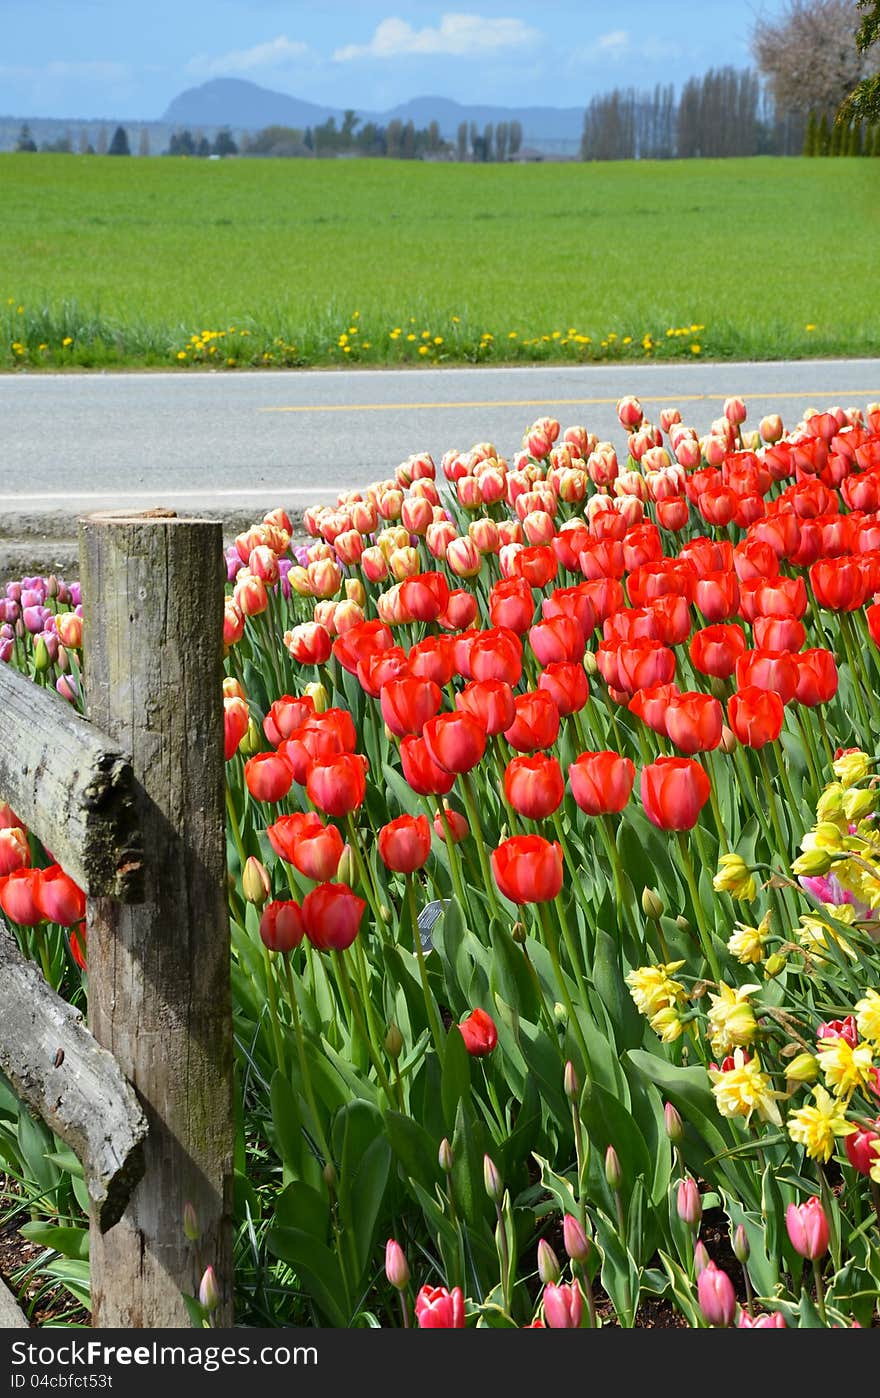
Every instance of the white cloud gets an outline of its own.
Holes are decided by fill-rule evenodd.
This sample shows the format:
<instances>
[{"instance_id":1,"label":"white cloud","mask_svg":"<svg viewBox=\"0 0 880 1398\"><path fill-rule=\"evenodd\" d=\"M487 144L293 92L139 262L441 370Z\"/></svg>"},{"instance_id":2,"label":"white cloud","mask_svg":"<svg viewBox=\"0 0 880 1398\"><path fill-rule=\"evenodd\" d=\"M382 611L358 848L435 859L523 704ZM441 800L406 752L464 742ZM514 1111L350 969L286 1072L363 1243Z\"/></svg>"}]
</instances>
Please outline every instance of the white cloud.
<instances>
[{"instance_id":1,"label":"white cloud","mask_svg":"<svg viewBox=\"0 0 880 1398\"><path fill-rule=\"evenodd\" d=\"M292 40L280 34L275 39L255 46L249 49L233 51L215 58L205 54L197 55L187 63L187 71L201 76L215 76L233 71L244 72L281 67L293 61L302 59L309 51L307 43Z\"/></svg>"},{"instance_id":2,"label":"white cloud","mask_svg":"<svg viewBox=\"0 0 880 1398\"><path fill-rule=\"evenodd\" d=\"M621 54L629 47L630 39L629 33L624 30L616 30L600 36L596 43L597 48L603 52L613 56Z\"/></svg>"},{"instance_id":3,"label":"white cloud","mask_svg":"<svg viewBox=\"0 0 880 1398\"><path fill-rule=\"evenodd\" d=\"M341 62L364 58L385 59L411 55L445 55L463 57L509 48L521 47L540 39L539 32L516 18L488 18L474 14L446 13L441 18L439 27L415 29L406 21L395 17L386 18L378 26L370 42L365 45L348 45L334 51L333 60Z\"/></svg>"}]
</instances>

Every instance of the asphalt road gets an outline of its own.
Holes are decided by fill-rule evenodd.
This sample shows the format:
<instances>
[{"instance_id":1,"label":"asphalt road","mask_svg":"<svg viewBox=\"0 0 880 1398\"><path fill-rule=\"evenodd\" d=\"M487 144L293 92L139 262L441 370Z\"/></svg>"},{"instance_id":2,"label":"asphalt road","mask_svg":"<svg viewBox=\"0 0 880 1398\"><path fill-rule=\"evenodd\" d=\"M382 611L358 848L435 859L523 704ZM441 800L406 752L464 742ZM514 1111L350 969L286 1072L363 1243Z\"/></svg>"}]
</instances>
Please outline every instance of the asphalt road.
<instances>
[{"instance_id":1,"label":"asphalt road","mask_svg":"<svg viewBox=\"0 0 880 1398\"><path fill-rule=\"evenodd\" d=\"M0 376L0 534L64 535L77 514L106 508L138 509L163 506L231 520L254 515L278 504L295 510L391 474L398 463L414 451L429 450L438 461L444 450L491 439L505 456L518 449L525 426L546 412L566 425L578 423L623 445L614 407L621 394L636 393L655 420L662 405L679 405L685 419L704 431L731 393L745 396L751 426L771 409L793 424L808 406L861 405L880 397L879 359L747 364L652 364L576 367L473 368L428 370L274 371L223 373L104 373Z\"/></svg>"}]
</instances>

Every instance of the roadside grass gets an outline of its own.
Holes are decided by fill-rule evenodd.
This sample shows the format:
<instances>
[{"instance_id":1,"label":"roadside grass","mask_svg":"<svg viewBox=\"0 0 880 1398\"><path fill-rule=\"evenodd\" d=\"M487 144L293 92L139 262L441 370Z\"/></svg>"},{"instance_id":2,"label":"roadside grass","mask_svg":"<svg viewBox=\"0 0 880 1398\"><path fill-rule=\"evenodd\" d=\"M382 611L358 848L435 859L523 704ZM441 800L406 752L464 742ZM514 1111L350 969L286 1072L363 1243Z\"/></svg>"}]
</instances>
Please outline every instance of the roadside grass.
<instances>
[{"instance_id":1,"label":"roadside grass","mask_svg":"<svg viewBox=\"0 0 880 1398\"><path fill-rule=\"evenodd\" d=\"M785 159L508 166L439 165L375 161L199 161L20 155L0 155L4 215L0 238L0 367L219 366L708 359L880 354L880 327L873 304L873 270L880 239L880 161Z\"/></svg>"}]
</instances>

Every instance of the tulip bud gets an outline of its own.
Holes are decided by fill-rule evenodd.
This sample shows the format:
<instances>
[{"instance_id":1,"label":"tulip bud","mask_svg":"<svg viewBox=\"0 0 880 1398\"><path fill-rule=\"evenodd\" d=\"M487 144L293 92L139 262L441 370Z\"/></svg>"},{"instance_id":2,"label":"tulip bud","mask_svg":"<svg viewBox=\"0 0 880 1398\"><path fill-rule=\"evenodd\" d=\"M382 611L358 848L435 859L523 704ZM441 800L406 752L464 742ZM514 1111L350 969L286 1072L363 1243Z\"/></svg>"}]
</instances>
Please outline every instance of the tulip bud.
<instances>
[{"instance_id":1,"label":"tulip bud","mask_svg":"<svg viewBox=\"0 0 880 1398\"><path fill-rule=\"evenodd\" d=\"M484 1154L483 1165L484 1187L489 1199L499 1205L504 1195L504 1186L497 1168L488 1154Z\"/></svg>"},{"instance_id":2,"label":"tulip bud","mask_svg":"<svg viewBox=\"0 0 880 1398\"><path fill-rule=\"evenodd\" d=\"M695 1182L689 1175L679 1182L677 1193L677 1209L678 1217L692 1228L696 1230L699 1226L702 1215L702 1206L699 1191Z\"/></svg>"},{"instance_id":3,"label":"tulip bud","mask_svg":"<svg viewBox=\"0 0 880 1398\"><path fill-rule=\"evenodd\" d=\"M399 1244L393 1239L389 1239L386 1244L385 1257L385 1272L388 1282L398 1291L404 1291L410 1282L410 1270L405 1256Z\"/></svg>"},{"instance_id":4,"label":"tulip bud","mask_svg":"<svg viewBox=\"0 0 880 1398\"><path fill-rule=\"evenodd\" d=\"M42 636L38 636L34 645L34 660L35 672L41 673L48 669L51 662L46 642Z\"/></svg>"},{"instance_id":5,"label":"tulip bud","mask_svg":"<svg viewBox=\"0 0 880 1398\"><path fill-rule=\"evenodd\" d=\"M726 755L733 754L740 745L735 733L726 725L722 725L722 736L720 746L721 751Z\"/></svg>"},{"instance_id":6,"label":"tulip bud","mask_svg":"<svg viewBox=\"0 0 880 1398\"><path fill-rule=\"evenodd\" d=\"M769 979L773 979L780 974L786 965L786 957L780 953L773 953L765 962L764 970L765 978Z\"/></svg>"},{"instance_id":7,"label":"tulip bud","mask_svg":"<svg viewBox=\"0 0 880 1398\"><path fill-rule=\"evenodd\" d=\"M559 1261L556 1255L544 1238L538 1242L537 1255L537 1266L540 1279L544 1285L556 1285L561 1279L561 1269Z\"/></svg>"},{"instance_id":8,"label":"tulip bud","mask_svg":"<svg viewBox=\"0 0 880 1398\"><path fill-rule=\"evenodd\" d=\"M740 1263L744 1265L748 1262L750 1255L750 1246L744 1226L741 1224L736 1227L733 1235L732 1244L733 1251L735 1256Z\"/></svg>"},{"instance_id":9,"label":"tulip bud","mask_svg":"<svg viewBox=\"0 0 880 1398\"><path fill-rule=\"evenodd\" d=\"M622 1183L622 1177L619 1158L614 1147L609 1145L606 1152L605 1161L605 1178L610 1188L616 1193L620 1190Z\"/></svg>"},{"instance_id":10,"label":"tulip bud","mask_svg":"<svg viewBox=\"0 0 880 1398\"><path fill-rule=\"evenodd\" d=\"M691 935L693 930L687 918L680 914L676 917L675 922L678 929L687 935Z\"/></svg>"},{"instance_id":11,"label":"tulip bud","mask_svg":"<svg viewBox=\"0 0 880 1398\"><path fill-rule=\"evenodd\" d=\"M261 751L261 733L255 719L251 718L246 732L240 743L238 751L246 758L253 756Z\"/></svg>"},{"instance_id":12,"label":"tulip bud","mask_svg":"<svg viewBox=\"0 0 880 1398\"><path fill-rule=\"evenodd\" d=\"M192 1242L197 1242L200 1236L200 1231L196 1211L191 1202L187 1201L184 1206L183 1217L183 1223L184 1233L187 1239Z\"/></svg>"},{"instance_id":13,"label":"tulip bud","mask_svg":"<svg viewBox=\"0 0 880 1398\"><path fill-rule=\"evenodd\" d=\"M335 1191L338 1181L338 1175L335 1166L331 1160L327 1160L322 1171L322 1179L330 1191Z\"/></svg>"},{"instance_id":14,"label":"tulip bud","mask_svg":"<svg viewBox=\"0 0 880 1398\"><path fill-rule=\"evenodd\" d=\"M710 1261L708 1253L702 1241L697 1241L694 1248L694 1260L695 1270L698 1276L703 1271Z\"/></svg>"},{"instance_id":15,"label":"tulip bud","mask_svg":"<svg viewBox=\"0 0 880 1398\"><path fill-rule=\"evenodd\" d=\"M793 1058L785 1067L785 1073L786 1079L798 1083L811 1083L816 1081L819 1075L819 1063L817 1057L813 1054L805 1051Z\"/></svg>"},{"instance_id":16,"label":"tulip bud","mask_svg":"<svg viewBox=\"0 0 880 1398\"><path fill-rule=\"evenodd\" d=\"M587 1261L591 1250L591 1243L578 1219L570 1214L566 1214L563 1221L563 1234L565 1250L570 1259L583 1264Z\"/></svg>"},{"instance_id":17,"label":"tulip bud","mask_svg":"<svg viewBox=\"0 0 880 1398\"><path fill-rule=\"evenodd\" d=\"M580 1084L577 1073L571 1060L566 1061L564 1073L564 1092L569 1101L574 1104L578 1101L580 1094Z\"/></svg>"},{"instance_id":18,"label":"tulip bud","mask_svg":"<svg viewBox=\"0 0 880 1398\"><path fill-rule=\"evenodd\" d=\"M314 713L319 714L325 712L329 705L329 700L325 687L320 682L313 682L306 685L303 692L305 696L311 698L314 706Z\"/></svg>"},{"instance_id":19,"label":"tulip bud","mask_svg":"<svg viewBox=\"0 0 880 1398\"><path fill-rule=\"evenodd\" d=\"M339 863L337 867L336 880L349 886L352 886L355 872L354 860L352 848L349 844L344 844Z\"/></svg>"},{"instance_id":20,"label":"tulip bud","mask_svg":"<svg viewBox=\"0 0 880 1398\"><path fill-rule=\"evenodd\" d=\"M220 1303L220 1296L215 1273L213 1266L208 1266L204 1273L199 1286L199 1301L204 1310L210 1314L217 1309Z\"/></svg>"},{"instance_id":21,"label":"tulip bud","mask_svg":"<svg viewBox=\"0 0 880 1398\"><path fill-rule=\"evenodd\" d=\"M664 1108L664 1115L666 1135L672 1144L677 1144L682 1140L684 1135L682 1117L672 1103L666 1102Z\"/></svg>"},{"instance_id":22,"label":"tulip bud","mask_svg":"<svg viewBox=\"0 0 880 1398\"><path fill-rule=\"evenodd\" d=\"M389 1027L384 1040L385 1051L392 1060L396 1061L400 1055L403 1047L403 1038L400 1030L397 1024L393 1020Z\"/></svg>"},{"instance_id":23,"label":"tulip bud","mask_svg":"<svg viewBox=\"0 0 880 1398\"><path fill-rule=\"evenodd\" d=\"M362 608L366 606L366 591L364 585L360 579L356 578L350 578L345 581L345 593L347 599L354 602Z\"/></svg>"},{"instance_id":24,"label":"tulip bud","mask_svg":"<svg viewBox=\"0 0 880 1398\"><path fill-rule=\"evenodd\" d=\"M512 939L516 944L523 945L527 939L527 930L524 923L518 921L513 926L511 930L511 935Z\"/></svg>"},{"instance_id":25,"label":"tulip bud","mask_svg":"<svg viewBox=\"0 0 880 1398\"><path fill-rule=\"evenodd\" d=\"M263 864L253 856L249 856L246 862L242 877L242 888L246 901L261 908L271 895L271 882L268 872Z\"/></svg>"},{"instance_id":26,"label":"tulip bud","mask_svg":"<svg viewBox=\"0 0 880 1398\"><path fill-rule=\"evenodd\" d=\"M562 1003L557 1001L553 1006L553 1017L557 1025L561 1027L566 1027L568 1020L568 1012L566 1008Z\"/></svg>"},{"instance_id":27,"label":"tulip bud","mask_svg":"<svg viewBox=\"0 0 880 1398\"><path fill-rule=\"evenodd\" d=\"M781 417L775 414L766 416L762 419L759 425L759 432L762 439L769 445L773 445L783 437L784 427Z\"/></svg>"},{"instance_id":28,"label":"tulip bud","mask_svg":"<svg viewBox=\"0 0 880 1398\"><path fill-rule=\"evenodd\" d=\"M583 667L587 675L591 677L595 676L598 672L598 663L593 652L589 650L585 652L583 659Z\"/></svg>"},{"instance_id":29,"label":"tulip bud","mask_svg":"<svg viewBox=\"0 0 880 1398\"><path fill-rule=\"evenodd\" d=\"M641 898L642 910L646 917L653 920L659 920L665 910L665 905L661 897L653 888L646 886L643 890Z\"/></svg>"},{"instance_id":30,"label":"tulip bud","mask_svg":"<svg viewBox=\"0 0 880 1398\"><path fill-rule=\"evenodd\" d=\"M438 1160L440 1167L446 1174L450 1174L453 1168L453 1155L451 1146L448 1138L444 1138L441 1142L438 1154Z\"/></svg>"}]
</instances>

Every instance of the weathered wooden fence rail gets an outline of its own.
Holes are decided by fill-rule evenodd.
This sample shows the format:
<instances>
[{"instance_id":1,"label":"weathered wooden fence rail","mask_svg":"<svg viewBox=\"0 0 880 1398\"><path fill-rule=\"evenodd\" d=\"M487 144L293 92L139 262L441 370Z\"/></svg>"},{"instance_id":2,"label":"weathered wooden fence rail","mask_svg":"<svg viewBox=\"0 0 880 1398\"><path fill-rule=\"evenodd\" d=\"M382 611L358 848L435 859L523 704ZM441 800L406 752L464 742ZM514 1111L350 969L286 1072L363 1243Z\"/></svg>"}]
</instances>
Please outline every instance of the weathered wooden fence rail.
<instances>
[{"instance_id":1,"label":"weathered wooden fence rail","mask_svg":"<svg viewBox=\"0 0 880 1398\"><path fill-rule=\"evenodd\" d=\"M232 1028L225 850L222 672L222 524L154 512L143 516L92 515L80 523L80 572L85 602L84 684L89 722L73 714L64 702L0 666L0 706L9 740L0 754L0 793L87 893L88 1031L0 932L0 1064L26 1102L74 1149L84 1166L92 1201L90 1249L93 1325L131 1327L189 1326L184 1295L196 1295L203 1268L213 1265L222 1294L214 1323L232 1322ZM195 1244L184 1232L184 1206L194 1208L200 1234Z\"/></svg>"}]
</instances>

